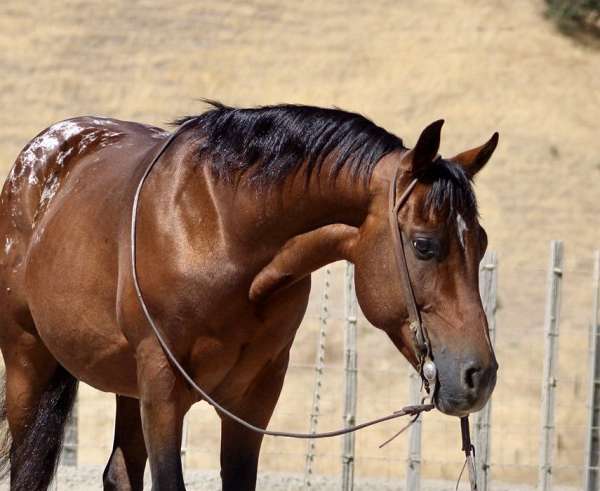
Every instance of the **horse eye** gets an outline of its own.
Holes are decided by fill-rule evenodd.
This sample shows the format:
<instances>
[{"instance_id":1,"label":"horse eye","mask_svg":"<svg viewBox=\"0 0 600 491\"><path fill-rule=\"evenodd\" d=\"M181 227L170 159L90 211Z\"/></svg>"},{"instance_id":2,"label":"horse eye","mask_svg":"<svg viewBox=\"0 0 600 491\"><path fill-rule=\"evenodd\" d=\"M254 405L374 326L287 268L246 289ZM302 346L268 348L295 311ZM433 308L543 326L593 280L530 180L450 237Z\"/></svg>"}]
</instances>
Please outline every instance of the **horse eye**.
<instances>
[{"instance_id":1,"label":"horse eye","mask_svg":"<svg viewBox=\"0 0 600 491\"><path fill-rule=\"evenodd\" d=\"M427 260L432 258L437 255L437 243L433 240L428 238L424 238L420 237L412 240L412 245L415 251L418 258L422 260Z\"/></svg>"}]
</instances>

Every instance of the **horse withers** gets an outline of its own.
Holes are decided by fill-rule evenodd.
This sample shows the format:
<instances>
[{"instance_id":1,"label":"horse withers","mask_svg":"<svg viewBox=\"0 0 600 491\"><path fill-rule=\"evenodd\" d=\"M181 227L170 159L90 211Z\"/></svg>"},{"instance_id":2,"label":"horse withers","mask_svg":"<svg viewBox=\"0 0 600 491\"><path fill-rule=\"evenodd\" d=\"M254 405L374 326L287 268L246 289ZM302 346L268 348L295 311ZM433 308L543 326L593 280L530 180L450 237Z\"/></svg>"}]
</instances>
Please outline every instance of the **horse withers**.
<instances>
[{"instance_id":1,"label":"horse withers","mask_svg":"<svg viewBox=\"0 0 600 491\"><path fill-rule=\"evenodd\" d=\"M411 365L418 366L408 307L394 257L394 241L390 229L388 197L390 185L399 196L414 179L418 180L397 215L410 283L437 370L435 405L444 413L461 417L484 406L494 387L497 367L478 290L478 266L488 242L479 221L471 181L495 150L497 135L484 145L446 160L438 155L441 121L428 125L410 151L401 140L360 115L332 109L287 105L242 110L216 104L208 112L178 121L185 125L160 156L140 193L135 233L137 277L148 309L173 354L193 380L223 406L254 425L265 428L275 407L288 365L290 347L307 307L311 271L342 258L355 263L358 302L369 321L385 332ZM149 459L154 490L185 490L180 457L182 421L190 406L201 399L170 362L144 316L133 282L130 233L133 199L140 180L170 134L143 124L83 116L58 123L36 136L20 153L6 181L0 199L0 232L4 247L0 268L0 344L6 368L6 416L12 440L3 455L13 490L45 490L51 482L60 451L64 425L74 401L78 379L117 396L114 447L104 473L104 489L141 490L145 465ZM254 490L262 437L221 414L221 473L224 490Z\"/></svg>"}]
</instances>

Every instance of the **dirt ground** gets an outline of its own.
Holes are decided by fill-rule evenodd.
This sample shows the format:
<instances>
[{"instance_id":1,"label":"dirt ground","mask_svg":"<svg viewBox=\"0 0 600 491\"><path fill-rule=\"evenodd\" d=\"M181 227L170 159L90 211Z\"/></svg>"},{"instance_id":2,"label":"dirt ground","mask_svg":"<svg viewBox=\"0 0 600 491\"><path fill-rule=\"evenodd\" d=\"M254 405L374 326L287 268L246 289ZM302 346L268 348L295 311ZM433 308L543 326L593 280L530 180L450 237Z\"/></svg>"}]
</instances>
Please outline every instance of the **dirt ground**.
<instances>
[{"instance_id":1,"label":"dirt ground","mask_svg":"<svg viewBox=\"0 0 600 491\"><path fill-rule=\"evenodd\" d=\"M60 467L55 485L57 490L64 491L80 491L84 489L88 491L98 491L102 490L100 477L102 473L102 467L96 466L85 466L77 468ZM285 474L266 472L258 478L257 489L268 491L304 491L303 475L295 474ZM217 471L188 471L185 480L188 489L196 489L206 491L221 491L221 482ZM405 489L402 481L386 481L372 478L357 480L354 489L358 491L397 491ZM339 479L326 476L321 476L315 479L312 488L321 491L336 491L340 489ZM421 491L454 491L456 483L451 481L432 480L422 482ZM495 484L494 491L534 491L535 487L501 484ZM575 491L574 487L556 486L554 491ZM463 491L468 488L462 483L459 490ZM147 483L143 489L150 491L150 487ZM5 491L5 488L0 486L0 491Z\"/></svg>"},{"instance_id":2,"label":"dirt ground","mask_svg":"<svg viewBox=\"0 0 600 491\"><path fill-rule=\"evenodd\" d=\"M103 469L101 466L79 466L78 468L70 467L60 467L54 485L56 490L65 491L102 491L102 486L100 477ZM264 472L258 479L257 488L266 491L304 491L303 475L299 474L287 474ZM185 481L188 489L200 489L204 491L221 491L221 483L218 471L187 471ZM358 479L353 488L357 491L398 491L404 489L404 483L400 481L386 481L379 479ZM321 491L336 491L340 489L339 478L327 476L320 476L315 479L312 488ZM454 491L456 482L437 480L422 481L421 491ZM496 484L494 488L497 491L534 491L535 487L503 484ZM573 487L557 486L554 491L576 491ZM0 491L8 491L8 486L0 485ZM465 483L461 483L460 491L467 490ZM150 491L150 485L146 482L144 489ZM146 478L150 478L148 472Z\"/></svg>"},{"instance_id":3,"label":"dirt ground","mask_svg":"<svg viewBox=\"0 0 600 491\"><path fill-rule=\"evenodd\" d=\"M571 486L581 486L584 439L592 249L600 247L600 145L598 136L600 51L580 46L559 34L542 16L542 0L435 0L425 3L403 0L280 2L272 0L158 2L154 0L89 2L84 0L38 1L3 0L0 6L0 170L4 175L27 140L54 121L80 114L107 115L162 125L180 115L202 112L199 96L218 99L229 104L250 105L291 102L331 106L362 112L412 145L423 127L437 118L446 118L441 151L446 157L483 142L498 129L501 143L489 167L476 180L483 224L500 259L500 310L498 314L498 353L501 369L493 404L492 473L498 481L534 485L537 477L545 279L549 239L565 240L565 267L560 349L554 481ZM360 321L359 419L367 419L405 404L407 366L380 333ZM293 365L271 427L306 430L310 408L319 297L323 273L316 275L313 304L294 348ZM112 397L82 386L79 405L80 463L101 466L109 453L112 428ZM330 323L321 428L331 428L340 424L342 401L342 265L334 265L333 317ZM429 479L453 480L461 467L457 422L439 415L428 415L424 427L424 476ZM396 428L391 424L358 436L357 476L367 479L400 480L405 472L406 440L379 450L376 446ZM217 420L208 408L200 406L192 410L186 462L190 469L216 469L218 464ZM261 463L261 471L303 473L305 443L266 440ZM340 473L340 441L319 442L315 472L324 476Z\"/></svg>"}]
</instances>

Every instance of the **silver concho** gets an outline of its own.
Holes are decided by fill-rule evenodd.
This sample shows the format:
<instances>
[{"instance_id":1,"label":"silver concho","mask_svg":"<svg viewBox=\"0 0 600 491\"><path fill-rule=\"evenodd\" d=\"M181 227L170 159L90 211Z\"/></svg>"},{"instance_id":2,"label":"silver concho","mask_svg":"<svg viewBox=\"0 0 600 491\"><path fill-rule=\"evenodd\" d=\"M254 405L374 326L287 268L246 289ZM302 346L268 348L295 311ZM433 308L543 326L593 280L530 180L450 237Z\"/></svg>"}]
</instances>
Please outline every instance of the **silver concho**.
<instances>
[{"instance_id":1,"label":"silver concho","mask_svg":"<svg viewBox=\"0 0 600 491\"><path fill-rule=\"evenodd\" d=\"M432 360L427 360L423 365L422 371L424 376L427 381L431 383L435 381L437 374L437 370L435 365Z\"/></svg>"}]
</instances>

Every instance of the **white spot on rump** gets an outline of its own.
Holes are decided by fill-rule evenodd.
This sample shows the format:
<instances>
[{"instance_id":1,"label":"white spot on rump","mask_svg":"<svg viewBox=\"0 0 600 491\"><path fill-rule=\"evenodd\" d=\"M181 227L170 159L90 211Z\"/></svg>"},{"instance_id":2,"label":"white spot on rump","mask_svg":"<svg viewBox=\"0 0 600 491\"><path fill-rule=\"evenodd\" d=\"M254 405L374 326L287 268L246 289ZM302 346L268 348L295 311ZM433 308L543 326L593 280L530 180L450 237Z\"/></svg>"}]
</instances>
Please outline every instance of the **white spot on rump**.
<instances>
[{"instance_id":1,"label":"white spot on rump","mask_svg":"<svg viewBox=\"0 0 600 491\"><path fill-rule=\"evenodd\" d=\"M456 223L457 221L457 232L460 243L464 250L465 246L464 233L469 230L461 214L457 214Z\"/></svg>"},{"instance_id":2,"label":"white spot on rump","mask_svg":"<svg viewBox=\"0 0 600 491\"><path fill-rule=\"evenodd\" d=\"M164 138L168 136L169 132L160 128L151 126L147 126L151 133L150 137L160 139Z\"/></svg>"},{"instance_id":3,"label":"white spot on rump","mask_svg":"<svg viewBox=\"0 0 600 491\"><path fill-rule=\"evenodd\" d=\"M64 140L66 140L73 136L79 133L85 128L73 121L63 121L58 123L57 123L49 128L49 132L56 134L61 135Z\"/></svg>"},{"instance_id":4,"label":"white spot on rump","mask_svg":"<svg viewBox=\"0 0 600 491\"><path fill-rule=\"evenodd\" d=\"M13 191L17 191L16 187L22 178L26 178L29 185L37 185L45 179L44 172L44 165L47 161L49 156L55 156L57 166L63 167L68 157L84 153L91 144L96 144L98 148L102 148L112 143L116 137L122 136L122 133L107 129L105 124L113 122L97 119L92 119L93 126L89 124L89 120L84 124L80 121L69 120L57 123L48 128L45 132L33 139L21 154L18 161L11 170L8 179ZM60 151L61 146L71 138L83 133L77 145L73 145L64 151ZM44 192L47 188L46 182Z\"/></svg>"},{"instance_id":5,"label":"white spot on rump","mask_svg":"<svg viewBox=\"0 0 600 491\"><path fill-rule=\"evenodd\" d=\"M93 130L82 137L79 143L79 148L78 152L84 153L88 146L96 141L99 137L103 130Z\"/></svg>"},{"instance_id":6,"label":"white spot on rump","mask_svg":"<svg viewBox=\"0 0 600 491\"><path fill-rule=\"evenodd\" d=\"M38 243L41 239L45 231L45 227L42 225L33 225L34 230L32 238L33 243Z\"/></svg>"},{"instance_id":7,"label":"white spot on rump","mask_svg":"<svg viewBox=\"0 0 600 491\"><path fill-rule=\"evenodd\" d=\"M99 148L103 148L114 142L114 139L122 135L122 133L117 132L113 132L105 130L101 133L100 139L98 143Z\"/></svg>"},{"instance_id":8,"label":"white spot on rump","mask_svg":"<svg viewBox=\"0 0 600 491\"><path fill-rule=\"evenodd\" d=\"M53 174L46 182L40 198L40 207L45 207L55 195L58 189L59 185L59 180L56 174Z\"/></svg>"},{"instance_id":9,"label":"white spot on rump","mask_svg":"<svg viewBox=\"0 0 600 491\"><path fill-rule=\"evenodd\" d=\"M93 117L95 118L91 118L92 123L99 126L110 125L115 125L116 123L112 120L107 118Z\"/></svg>"},{"instance_id":10,"label":"white spot on rump","mask_svg":"<svg viewBox=\"0 0 600 491\"><path fill-rule=\"evenodd\" d=\"M35 158L35 152L40 151L40 150L47 153L57 150L61 142L67 140L71 137L80 133L85 128L72 121L64 121L55 124L49 128L42 134L33 140L28 148L25 152L24 161L29 157Z\"/></svg>"},{"instance_id":11,"label":"white spot on rump","mask_svg":"<svg viewBox=\"0 0 600 491\"><path fill-rule=\"evenodd\" d=\"M60 167L64 166L65 161L67 157L73 153L74 148L73 147L69 148L69 149L59 153L56 160L58 166Z\"/></svg>"},{"instance_id":12,"label":"white spot on rump","mask_svg":"<svg viewBox=\"0 0 600 491\"><path fill-rule=\"evenodd\" d=\"M5 254L7 254L8 255L14 243L14 240L10 237L6 237L5 242L5 248L4 246Z\"/></svg>"},{"instance_id":13,"label":"white spot on rump","mask_svg":"<svg viewBox=\"0 0 600 491\"><path fill-rule=\"evenodd\" d=\"M93 144L97 144L98 148L103 148L113 142L116 137L122 136L122 133L112 131L105 129L94 129L82 137L79 143L78 154L84 153L87 149L89 145Z\"/></svg>"},{"instance_id":14,"label":"white spot on rump","mask_svg":"<svg viewBox=\"0 0 600 491\"><path fill-rule=\"evenodd\" d=\"M38 173L41 169L45 156L59 149L61 143L83 131L84 127L73 121L62 121L51 126L43 133L32 140L24 151L20 154L20 163L14 166L9 176L9 181L13 187L19 178L27 176L29 184L35 185L39 183ZM64 162L65 155L62 159L60 165Z\"/></svg>"}]
</instances>

